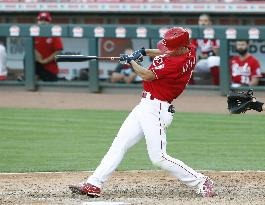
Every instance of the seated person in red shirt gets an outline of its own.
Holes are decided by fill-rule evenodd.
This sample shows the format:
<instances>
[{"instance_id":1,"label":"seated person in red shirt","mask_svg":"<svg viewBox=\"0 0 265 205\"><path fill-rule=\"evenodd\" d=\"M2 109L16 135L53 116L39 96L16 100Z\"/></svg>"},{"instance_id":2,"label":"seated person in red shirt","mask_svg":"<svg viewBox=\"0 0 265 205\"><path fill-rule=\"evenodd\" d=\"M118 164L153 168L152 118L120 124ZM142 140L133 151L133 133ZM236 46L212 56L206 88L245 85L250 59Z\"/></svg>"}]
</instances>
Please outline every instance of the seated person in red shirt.
<instances>
[{"instance_id":1,"label":"seated person in red shirt","mask_svg":"<svg viewBox=\"0 0 265 205\"><path fill-rule=\"evenodd\" d=\"M194 72L200 73L201 72L210 72L212 77L212 84L215 85L219 85L219 80L220 60L219 51L220 43L218 39L194 39L193 38L192 43L198 51L198 59ZM211 28L212 22L210 16L207 14L201 14L199 17L198 24L200 27L207 28Z\"/></svg>"},{"instance_id":2,"label":"seated person in red shirt","mask_svg":"<svg viewBox=\"0 0 265 205\"><path fill-rule=\"evenodd\" d=\"M112 74L110 80L113 83L125 83L129 84L131 83L140 82L142 81L141 77L138 76L134 71L130 65L128 65L118 64L115 70ZM128 48L123 52L128 55L129 55L133 53L133 50L129 48Z\"/></svg>"},{"instance_id":3,"label":"seated person in red shirt","mask_svg":"<svg viewBox=\"0 0 265 205\"><path fill-rule=\"evenodd\" d=\"M62 41L60 37L35 37L35 51L36 65L35 63L36 71L36 76L37 74L39 80L48 81L56 81L58 80L57 75L59 73L59 69L55 60L55 56L59 54L63 48ZM48 24L50 23L52 19L50 13L46 12L40 12L37 19L38 20L38 24Z\"/></svg>"},{"instance_id":4,"label":"seated person in red shirt","mask_svg":"<svg viewBox=\"0 0 265 205\"><path fill-rule=\"evenodd\" d=\"M248 52L248 48L249 44L247 40L238 40L236 43L236 50L239 55L233 56L230 62L231 80L231 86L235 88L237 87L244 86L257 86L259 82L259 78L262 77L261 73L260 64L258 60Z\"/></svg>"}]
</instances>

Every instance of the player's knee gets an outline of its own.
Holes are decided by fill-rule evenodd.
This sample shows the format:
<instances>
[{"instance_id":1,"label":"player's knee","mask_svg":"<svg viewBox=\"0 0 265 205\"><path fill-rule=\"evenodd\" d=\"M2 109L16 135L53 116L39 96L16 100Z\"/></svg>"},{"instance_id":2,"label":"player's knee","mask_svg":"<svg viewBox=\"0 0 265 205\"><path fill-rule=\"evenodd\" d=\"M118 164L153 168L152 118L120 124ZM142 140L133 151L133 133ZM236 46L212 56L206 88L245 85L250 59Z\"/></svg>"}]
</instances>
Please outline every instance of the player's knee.
<instances>
[{"instance_id":1,"label":"player's knee","mask_svg":"<svg viewBox=\"0 0 265 205\"><path fill-rule=\"evenodd\" d=\"M158 155L154 156L149 156L151 161L154 166L161 167L163 166L163 162L165 159L164 160L163 155Z\"/></svg>"},{"instance_id":2,"label":"player's knee","mask_svg":"<svg viewBox=\"0 0 265 205\"><path fill-rule=\"evenodd\" d=\"M208 66L209 68L213 67L221 65L220 64L220 57L218 56L210 56L208 59Z\"/></svg>"}]
</instances>

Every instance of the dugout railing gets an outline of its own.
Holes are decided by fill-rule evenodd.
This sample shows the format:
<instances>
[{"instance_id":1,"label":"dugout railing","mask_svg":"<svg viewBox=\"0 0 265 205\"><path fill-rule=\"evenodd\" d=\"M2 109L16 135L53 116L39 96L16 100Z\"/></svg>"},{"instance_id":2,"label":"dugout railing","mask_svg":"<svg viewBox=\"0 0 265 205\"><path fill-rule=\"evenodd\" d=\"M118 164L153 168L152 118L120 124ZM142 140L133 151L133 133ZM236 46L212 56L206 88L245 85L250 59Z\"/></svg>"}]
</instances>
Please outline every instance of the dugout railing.
<instances>
[{"instance_id":1,"label":"dugout railing","mask_svg":"<svg viewBox=\"0 0 265 205\"><path fill-rule=\"evenodd\" d=\"M108 87L119 87L120 85L109 84L99 81L98 64L97 60L89 62L89 80L86 82L45 82L37 81L35 77L34 50L34 36L47 36L51 37L56 36L76 38L87 38L89 46L89 55L98 55L98 39L103 37L120 38L140 38L149 39L151 47L155 48L158 41L163 35L167 28L173 25L164 26L136 25L67 25L43 25L15 24L0 24L0 37L10 37L25 38L25 44L24 68L25 79L22 83L15 80L11 81L0 81L0 85L4 85L25 86L26 90L32 91L36 90L39 86L73 86L88 87L91 92L100 92L101 88ZM229 51L229 40L246 39L265 40L265 27L235 26L214 26L210 28L204 28L196 26L184 26L190 31L191 38L220 39L220 55L221 59L220 86L203 86L189 85L189 89L209 89L220 90L221 95L225 95L230 89ZM265 90L265 86L254 86L254 90ZM138 85L123 85L123 87L141 87ZM247 89L246 87L242 87L239 89Z\"/></svg>"}]
</instances>

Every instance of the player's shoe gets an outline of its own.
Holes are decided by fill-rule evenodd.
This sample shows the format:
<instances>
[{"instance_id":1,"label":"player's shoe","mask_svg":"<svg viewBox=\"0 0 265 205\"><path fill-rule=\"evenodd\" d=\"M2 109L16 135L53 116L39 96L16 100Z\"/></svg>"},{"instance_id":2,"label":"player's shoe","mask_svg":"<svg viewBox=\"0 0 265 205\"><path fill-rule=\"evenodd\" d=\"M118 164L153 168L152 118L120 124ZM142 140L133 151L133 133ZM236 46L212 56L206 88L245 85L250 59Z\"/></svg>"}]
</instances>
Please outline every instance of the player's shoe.
<instances>
[{"instance_id":1,"label":"player's shoe","mask_svg":"<svg viewBox=\"0 0 265 205\"><path fill-rule=\"evenodd\" d=\"M212 180L208 177L206 177L204 181L198 185L197 194L201 195L203 197L212 197L217 195L217 194L214 189L214 184Z\"/></svg>"},{"instance_id":2,"label":"player's shoe","mask_svg":"<svg viewBox=\"0 0 265 205\"><path fill-rule=\"evenodd\" d=\"M101 188L100 190L100 188L93 185L89 183L80 183L80 184L76 186L72 185L69 186L69 188L72 192L73 193L82 195L86 195L90 197L100 197Z\"/></svg>"}]
</instances>

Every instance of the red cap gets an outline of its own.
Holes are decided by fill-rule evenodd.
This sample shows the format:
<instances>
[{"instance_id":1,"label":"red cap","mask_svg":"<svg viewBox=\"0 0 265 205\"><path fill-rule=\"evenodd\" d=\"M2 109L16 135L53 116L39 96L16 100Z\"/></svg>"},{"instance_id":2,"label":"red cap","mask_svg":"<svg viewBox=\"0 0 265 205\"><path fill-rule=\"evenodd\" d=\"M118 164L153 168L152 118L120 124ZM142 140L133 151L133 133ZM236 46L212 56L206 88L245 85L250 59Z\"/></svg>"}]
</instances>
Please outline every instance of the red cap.
<instances>
[{"instance_id":1,"label":"red cap","mask_svg":"<svg viewBox=\"0 0 265 205\"><path fill-rule=\"evenodd\" d=\"M51 14L48 12L40 12L38 15L37 20L39 21L44 20L48 22L51 22L52 20Z\"/></svg>"},{"instance_id":2,"label":"red cap","mask_svg":"<svg viewBox=\"0 0 265 205\"><path fill-rule=\"evenodd\" d=\"M157 47L162 53L169 53L175 50L180 47L188 46L190 43L189 35L188 31L184 29L181 27L174 27L172 28L171 28L165 33L163 38L162 40L158 42Z\"/></svg>"}]
</instances>

